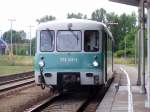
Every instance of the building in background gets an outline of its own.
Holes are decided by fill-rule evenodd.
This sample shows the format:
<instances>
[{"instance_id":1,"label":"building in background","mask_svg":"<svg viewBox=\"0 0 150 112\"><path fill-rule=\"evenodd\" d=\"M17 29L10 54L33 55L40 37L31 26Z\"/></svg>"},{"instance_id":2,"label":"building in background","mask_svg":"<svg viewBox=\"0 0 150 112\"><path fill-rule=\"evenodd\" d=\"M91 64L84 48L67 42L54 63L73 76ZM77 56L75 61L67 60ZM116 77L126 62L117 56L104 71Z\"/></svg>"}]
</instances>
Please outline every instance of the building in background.
<instances>
[{"instance_id":1,"label":"building in background","mask_svg":"<svg viewBox=\"0 0 150 112\"><path fill-rule=\"evenodd\" d=\"M2 55L6 54L8 50L8 46L6 42L2 39L0 37L0 55Z\"/></svg>"}]
</instances>

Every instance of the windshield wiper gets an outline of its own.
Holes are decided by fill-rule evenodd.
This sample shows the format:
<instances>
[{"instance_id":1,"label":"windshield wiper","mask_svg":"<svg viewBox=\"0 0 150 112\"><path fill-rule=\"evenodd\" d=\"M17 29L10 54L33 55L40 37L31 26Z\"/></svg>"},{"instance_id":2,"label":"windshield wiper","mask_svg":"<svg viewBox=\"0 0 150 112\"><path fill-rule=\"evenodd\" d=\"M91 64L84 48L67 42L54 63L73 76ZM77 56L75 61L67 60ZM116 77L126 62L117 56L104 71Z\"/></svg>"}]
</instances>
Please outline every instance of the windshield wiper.
<instances>
[{"instance_id":1,"label":"windshield wiper","mask_svg":"<svg viewBox=\"0 0 150 112\"><path fill-rule=\"evenodd\" d=\"M74 32L74 31L70 30L70 31L77 40L77 45L79 40L78 34L77 36Z\"/></svg>"},{"instance_id":2,"label":"windshield wiper","mask_svg":"<svg viewBox=\"0 0 150 112\"><path fill-rule=\"evenodd\" d=\"M47 28L48 33L51 38L51 49L53 45L53 35L51 31L52 30L50 30Z\"/></svg>"}]
</instances>

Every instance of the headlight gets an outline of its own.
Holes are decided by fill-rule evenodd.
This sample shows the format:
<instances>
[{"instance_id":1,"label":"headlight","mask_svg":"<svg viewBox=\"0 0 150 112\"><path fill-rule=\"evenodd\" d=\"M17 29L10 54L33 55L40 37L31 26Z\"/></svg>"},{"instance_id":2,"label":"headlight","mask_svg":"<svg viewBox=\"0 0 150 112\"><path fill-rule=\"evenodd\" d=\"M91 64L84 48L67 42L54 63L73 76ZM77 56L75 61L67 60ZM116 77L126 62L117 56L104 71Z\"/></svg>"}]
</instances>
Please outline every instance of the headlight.
<instances>
[{"instance_id":1,"label":"headlight","mask_svg":"<svg viewBox=\"0 0 150 112\"><path fill-rule=\"evenodd\" d=\"M45 65L44 61L41 60L39 63L40 68L41 67L44 67Z\"/></svg>"},{"instance_id":2,"label":"headlight","mask_svg":"<svg viewBox=\"0 0 150 112\"><path fill-rule=\"evenodd\" d=\"M95 67L98 67L99 65L99 63L95 60L93 63L94 68Z\"/></svg>"}]
</instances>

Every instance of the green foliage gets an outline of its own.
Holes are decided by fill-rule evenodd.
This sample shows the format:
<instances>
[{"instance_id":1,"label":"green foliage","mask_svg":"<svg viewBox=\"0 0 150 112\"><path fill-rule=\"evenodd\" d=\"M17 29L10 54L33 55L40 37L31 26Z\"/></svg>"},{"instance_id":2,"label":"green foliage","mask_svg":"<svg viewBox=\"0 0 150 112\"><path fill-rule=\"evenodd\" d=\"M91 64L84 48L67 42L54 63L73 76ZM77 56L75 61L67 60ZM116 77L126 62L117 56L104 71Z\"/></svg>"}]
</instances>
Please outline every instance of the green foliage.
<instances>
[{"instance_id":1,"label":"green foliage","mask_svg":"<svg viewBox=\"0 0 150 112\"><path fill-rule=\"evenodd\" d=\"M119 24L115 26L111 26L111 28L110 28L115 40L115 51L119 50L123 50L124 48L124 43L125 43L124 39L127 34L129 36L125 38L130 38L131 35L132 37L131 36L132 40L130 40L130 41L133 45L134 41L133 42L136 32L135 30L133 34L133 31L130 30L135 29L136 29L136 15L134 13L130 15L123 14L119 16L118 16L113 13L111 13L107 15L111 16L109 18L109 19L113 18L113 21L118 23ZM127 46L129 46L131 45L128 45L128 41L127 44Z\"/></svg>"},{"instance_id":2,"label":"green foliage","mask_svg":"<svg viewBox=\"0 0 150 112\"><path fill-rule=\"evenodd\" d=\"M67 18L71 18L82 19L87 19L87 15L83 15L82 13L76 13L78 14L72 13L68 13L67 16Z\"/></svg>"},{"instance_id":3,"label":"green foliage","mask_svg":"<svg viewBox=\"0 0 150 112\"><path fill-rule=\"evenodd\" d=\"M44 15L46 16L41 17L43 18L37 19L36 20L39 24L44 22L51 21L56 19L57 18L51 15Z\"/></svg>"},{"instance_id":4,"label":"green foliage","mask_svg":"<svg viewBox=\"0 0 150 112\"><path fill-rule=\"evenodd\" d=\"M29 55L29 49L30 49L30 46L29 46L30 44L29 43L30 41L28 41L28 43L24 43L24 44L18 44L18 46L17 46L17 55ZM35 50L36 50L36 38L32 38L32 40L31 40L31 50L32 51L31 54L33 56L35 55ZM15 49L14 49L15 50ZM15 52L15 51L14 52ZM15 54L15 53L14 54Z\"/></svg>"},{"instance_id":5,"label":"green foliage","mask_svg":"<svg viewBox=\"0 0 150 112\"><path fill-rule=\"evenodd\" d=\"M34 56L36 51L36 38L33 38L32 41L32 47L31 45L32 52L33 57Z\"/></svg>"},{"instance_id":6,"label":"green foliage","mask_svg":"<svg viewBox=\"0 0 150 112\"><path fill-rule=\"evenodd\" d=\"M135 48L136 47L135 44L135 40L138 29L136 28L132 28L130 32L128 32L124 38L123 42L124 40L124 44L126 40L127 48Z\"/></svg>"},{"instance_id":7,"label":"green foliage","mask_svg":"<svg viewBox=\"0 0 150 112\"><path fill-rule=\"evenodd\" d=\"M114 56L117 57L123 57L125 53L124 50L119 50L115 52Z\"/></svg>"},{"instance_id":8,"label":"green foliage","mask_svg":"<svg viewBox=\"0 0 150 112\"><path fill-rule=\"evenodd\" d=\"M137 32L137 28L132 28L130 32L129 32L125 35L123 40L121 40L121 42L119 44L119 48L124 50L120 50L116 51L115 56L117 57L121 57L125 55L126 53L126 56L130 57L134 57L135 53L135 50L137 46L135 44L135 40ZM125 43L126 45L126 51L125 48Z\"/></svg>"},{"instance_id":9,"label":"green foliage","mask_svg":"<svg viewBox=\"0 0 150 112\"><path fill-rule=\"evenodd\" d=\"M110 30L112 33L114 37L115 43L115 52L117 51L119 51L115 54L120 56L122 53L125 47L125 38L126 38L128 42L126 43L129 49L130 48L135 48L134 41L135 36L137 32L136 20L136 16L135 13L133 13L130 15L128 15L124 13L121 15L120 16L116 14L113 12L107 13L105 9L101 8L102 9L96 9L91 15L91 19L94 20L102 22L107 24L108 25L107 23L118 23L118 25L113 25L109 26Z\"/></svg>"},{"instance_id":10,"label":"green foliage","mask_svg":"<svg viewBox=\"0 0 150 112\"><path fill-rule=\"evenodd\" d=\"M18 49L18 55L26 55L27 48L24 46L20 47Z\"/></svg>"},{"instance_id":11,"label":"green foliage","mask_svg":"<svg viewBox=\"0 0 150 112\"><path fill-rule=\"evenodd\" d=\"M98 9L97 9L92 13L91 18L92 20L101 21L99 22L104 22L105 24L106 20L106 10L102 8Z\"/></svg>"},{"instance_id":12,"label":"green foliage","mask_svg":"<svg viewBox=\"0 0 150 112\"><path fill-rule=\"evenodd\" d=\"M19 31L12 30L12 43L23 43L25 38L26 38L26 34L23 30ZM2 35L3 40L7 42L7 43L11 43L11 30L4 32L3 37Z\"/></svg>"},{"instance_id":13,"label":"green foliage","mask_svg":"<svg viewBox=\"0 0 150 112\"><path fill-rule=\"evenodd\" d=\"M25 43L29 41L26 39L26 34L23 30L19 31L12 30L12 42L13 50L13 54L25 55L25 54L27 47L24 47ZM11 40L11 30L7 31L3 34L3 36L2 37L5 42L7 43L9 48L10 48Z\"/></svg>"},{"instance_id":14,"label":"green foliage","mask_svg":"<svg viewBox=\"0 0 150 112\"><path fill-rule=\"evenodd\" d=\"M114 37L115 43L114 49L115 51L123 49L123 44L121 41L122 34L119 22L120 18L120 17L113 12L109 13L107 13L106 16L108 24L109 22L112 23L110 22L114 23L118 23L118 25L110 25L109 28L112 33L113 37ZM118 48L118 47L122 47L122 48ZM119 45L120 44L122 45Z\"/></svg>"},{"instance_id":15,"label":"green foliage","mask_svg":"<svg viewBox=\"0 0 150 112\"><path fill-rule=\"evenodd\" d=\"M18 45L18 51L17 55L29 55L29 53L30 45L29 47L30 43L29 45L30 41L28 41L28 42L20 45L20 48ZM36 51L36 38L32 38L31 43L31 55L34 56Z\"/></svg>"},{"instance_id":16,"label":"green foliage","mask_svg":"<svg viewBox=\"0 0 150 112\"><path fill-rule=\"evenodd\" d=\"M127 56L130 57L134 57L135 51L136 50L132 48L128 48L126 51Z\"/></svg>"},{"instance_id":17,"label":"green foliage","mask_svg":"<svg viewBox=\"0 0 150 112\"><path fill-rule=\"evenodd\" d=\"M123 35L120 35L120 38L118 43L124 41L125 44L125 40L122 38L127 38L127 42L129 39L131 43L134 44L134 40L136 33L137 32L132 30L134 29L135 31L136 27L135 25L136 23L136 16L134 14L134 13L131 15L122 14L120 17L120 23L119 21L120 26L119 27L121 28L120 33ZM128 42L126 43L128 48L128 45L130 48L130 45L127 44L129 44ZM121 46L118 46L118 49L121 49ZM133 40L130 40L131 39Z\"/></svg>"},{"instance_id":18,"label":"green foliage","mask_svg":"<svg viewBox=\"0 0 150 112\"><path fill-rule=\"evenodd\" d=\"M129 49L124 50L126 49L122 50L119 50L115 52L114 56L117 57L125 57L125 55L128 57L134 57L135 53L135 49L131 48L127 48Z\"/></svg>"}]
</instances>

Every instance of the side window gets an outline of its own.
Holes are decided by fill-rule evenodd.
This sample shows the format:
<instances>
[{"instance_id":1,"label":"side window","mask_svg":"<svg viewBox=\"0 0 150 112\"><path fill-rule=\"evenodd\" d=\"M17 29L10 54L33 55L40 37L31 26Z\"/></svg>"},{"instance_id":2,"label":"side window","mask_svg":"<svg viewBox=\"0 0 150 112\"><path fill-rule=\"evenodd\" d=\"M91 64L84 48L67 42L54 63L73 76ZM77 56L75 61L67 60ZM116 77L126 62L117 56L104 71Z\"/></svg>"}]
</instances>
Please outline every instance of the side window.
<instances>
[{"instance_id":1,"label":"side window","mask_svg":"<svg viewBox=\"0 0 150 112\"><path fill-rule=\"evenodd\" d=\"M107 36L107 65L108 69L107 67L107 71L109 74L112 70L112 43L111 38L108 34Z\"/></svg>"},{"instance_id":2,"label":"side window","mask_svg":"<svg viewBox=\"0 0 150 112\"><path fill-rule=\"evenodd\" d=\"M102 51L105 52L106 52L107 48L107 41L106 43L107 39L107 34L103 29L102 38Z\"/></svg>"},{"instance_id":3,"label":"side window","mask_svg":"<svg viewBox=\"0 0 150 112\"><path fill-rule=\"evenodd\" d=\"M42 30L40 33L40 51L45 51L46 52L55 50L54 49L54 31L46 30Z\"/></svg>"},{"instance_id":4,"label":"side window","mask_svg":"<svg viewBox=\"0 0 150 112\"><path fill-rule=\"evenodd\" d=\"M84 33L84 51L87 52L95 52L99 51L99 32L95 30L86 30Z\"/></svg>"}]
</instances>

